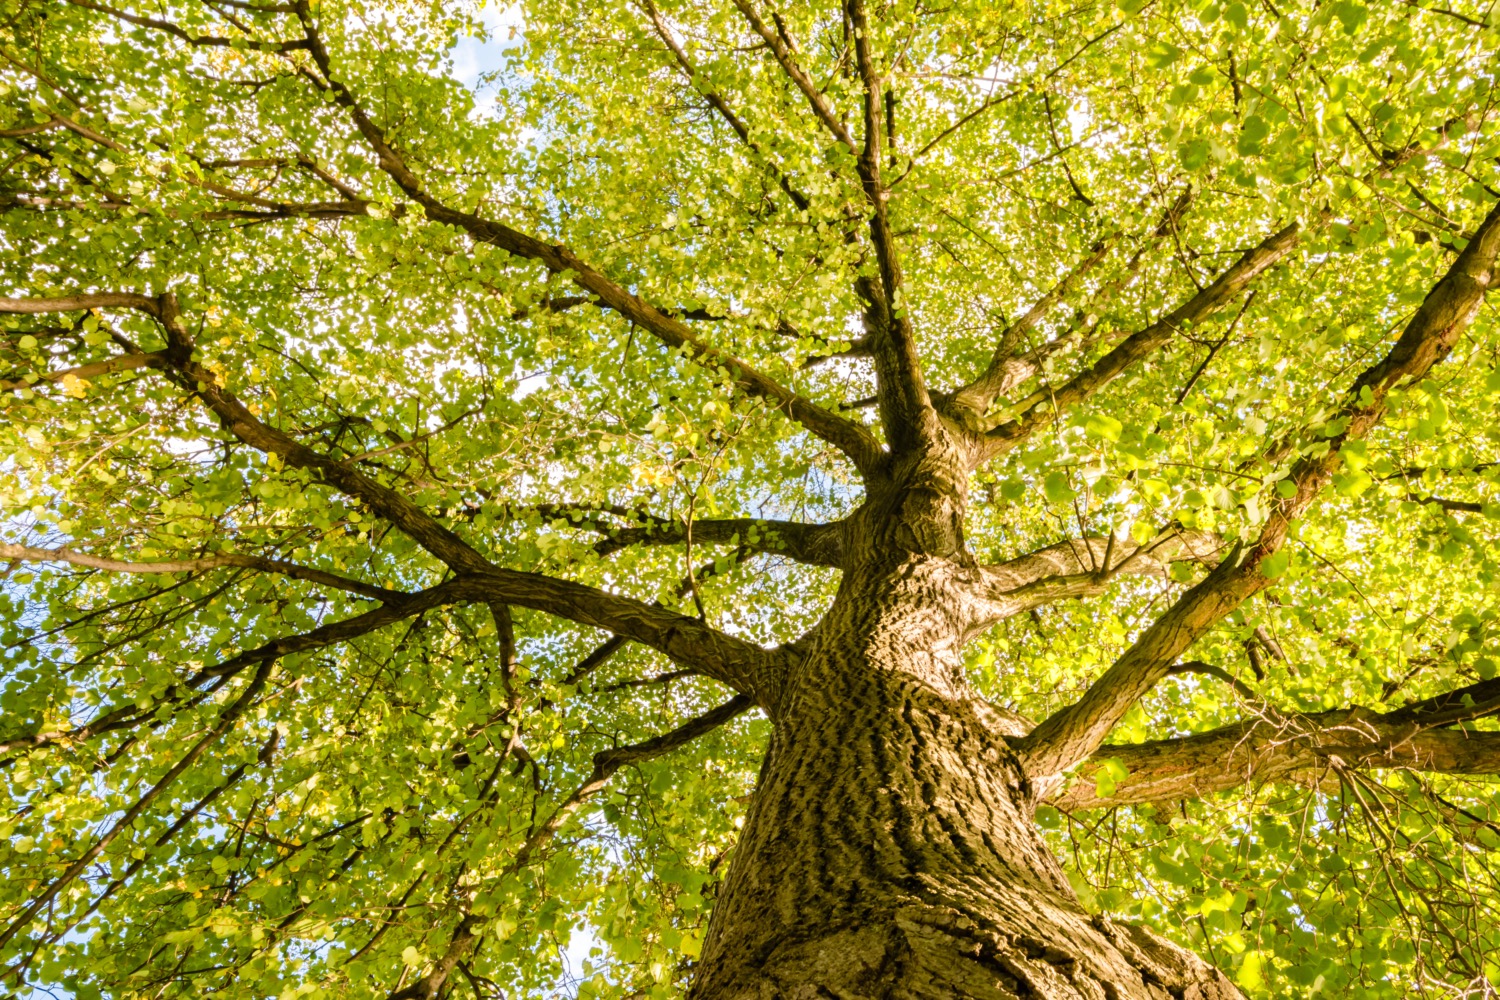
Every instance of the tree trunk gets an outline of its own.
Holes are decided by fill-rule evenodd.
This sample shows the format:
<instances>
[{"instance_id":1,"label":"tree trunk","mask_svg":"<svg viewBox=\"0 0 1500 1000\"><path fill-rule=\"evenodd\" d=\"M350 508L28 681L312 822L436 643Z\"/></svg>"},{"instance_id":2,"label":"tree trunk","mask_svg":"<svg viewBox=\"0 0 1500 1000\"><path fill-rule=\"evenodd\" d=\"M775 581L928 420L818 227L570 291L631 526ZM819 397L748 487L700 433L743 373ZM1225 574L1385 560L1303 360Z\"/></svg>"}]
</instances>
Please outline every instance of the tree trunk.
<instances>
[{"instance_id":1,"label":"tree trunk","mask_svg":"<svg viewBox=\"0 0 1500 1000\"><path fill-rule=\"evenodd\" d=\"M960 597L963 563L916 555L880 574L850 573L800 670L785 689L768 758L709 931L691 1000L811 1000L815 998L989 998L1207 1000L1241 996L1216 969L1149 932L1086 914L1032 820L1034 797L1002 734L985 723L985 705L968 693L960 655L967 621Z\"/></svg>"}]
</instances>

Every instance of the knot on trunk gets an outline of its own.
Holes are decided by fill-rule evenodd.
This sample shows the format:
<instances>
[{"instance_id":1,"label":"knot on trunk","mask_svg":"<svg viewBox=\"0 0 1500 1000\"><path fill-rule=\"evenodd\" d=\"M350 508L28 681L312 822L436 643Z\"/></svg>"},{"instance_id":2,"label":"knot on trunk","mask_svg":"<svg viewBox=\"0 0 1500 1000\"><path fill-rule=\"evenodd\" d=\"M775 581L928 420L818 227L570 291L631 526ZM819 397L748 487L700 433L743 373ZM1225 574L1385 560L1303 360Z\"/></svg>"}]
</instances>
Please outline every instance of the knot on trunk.
<instances>
[{"instance_id":1,"label":"knot on trunk","mask_svg":"<svg viewBox=\"0 0 1500 1000\"><path fill-rule=\"evenodd\" d=\"M934 488L919 487L907 491L901 500L895 537L896 544L906 552L949 559L962 563L973 563L966 550L963 532L963 507L958 497Z\"/></svg>"}]
</instances>

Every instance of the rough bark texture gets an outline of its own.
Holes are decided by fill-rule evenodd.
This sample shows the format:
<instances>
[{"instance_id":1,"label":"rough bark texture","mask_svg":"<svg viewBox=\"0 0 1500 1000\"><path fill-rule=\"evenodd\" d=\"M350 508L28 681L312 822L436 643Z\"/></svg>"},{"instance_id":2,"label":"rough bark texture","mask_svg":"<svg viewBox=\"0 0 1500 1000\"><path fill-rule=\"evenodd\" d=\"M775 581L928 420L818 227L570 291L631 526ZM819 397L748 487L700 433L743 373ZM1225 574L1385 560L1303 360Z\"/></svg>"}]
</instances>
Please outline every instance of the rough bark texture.
<instances>
[{"instance_id":1,"label":"rough bark texture","mask_svg":"<svg viewBox=\"0 0 1500 1000\"><path fill-rule=\"evenodd\" d=\"M1117 925L1085 913L1033 822L1034 793L1007 742L964 682L960 650L977 614L969 605L979 571L966 558L945 514L962 497L940 488L913 490L870 505L850 524L852 556L838 599L776 705L776 730L744 832L714 914L692 997L696 1000L771 1000L775 998L1143 998L1232 998L1241 995L1220 973L1194 956L1140 928Z\"/></svg>"}]
</instances>

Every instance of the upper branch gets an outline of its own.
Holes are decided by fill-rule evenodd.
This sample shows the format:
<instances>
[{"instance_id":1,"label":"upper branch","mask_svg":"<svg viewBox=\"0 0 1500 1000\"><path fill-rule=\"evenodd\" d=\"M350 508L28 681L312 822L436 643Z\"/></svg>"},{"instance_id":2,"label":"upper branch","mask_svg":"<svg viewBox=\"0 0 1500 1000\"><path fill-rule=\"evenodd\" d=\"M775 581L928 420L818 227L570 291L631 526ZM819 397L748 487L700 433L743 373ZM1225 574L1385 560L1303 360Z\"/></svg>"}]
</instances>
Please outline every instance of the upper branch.
<instances>
[{"instance_id":1,"label":"upper branch","mask_svg":"<svg viewBox=\"0 0 1500 1000\"><path fill-rule=\"evenodd\" d=\"M860 149L831 104L798 62L790 46L781 34L774 30L761 19L750 0L734 0L734 4L744 17L752 29L765 43L778 63L808 101L818 119L829 132L850 154L858 155Z\"/></svg>"},{"instance_id":2,"label":"upper branch","mask_svg":"<svg viewBox=\"0 0 1500 1000\"><path fill-rule=\"evenodd\" d=\"M980 627L1055 601L1099 594L1121 575L1166 575L1172 562L1187 561L1215 564L1226 546L1222 538L1209 532L1182 531L1166 533L1145 545L1112 536L1071 539L998 564L981 567L981 612L977 623Z\"/></svg>"},{"instance_id":3,"label":"upper branch","mask_svg":"<svg viewBox=\"0 0 1500 1000\"><path fill-rule=\"evenodd\" d=\"M684 350L697 364L711 371L722 368L742 391L771 401L810 432L840 449L863 472L873 472L881 461L881 450L875 438L861 425L821 407L738 358L702 342L685 323L610 280L563 245L550 244L495 221L449 207L427 191L422 182L349 89L334 75L331 59L314 24L306 0L299 0L296 7L307 37L309 50L322 75L322 80L306 74L348 112L357 130L376 155L380 167L431 219L459 228L476 240L525 259L537 261L556 274L564 275L607 306L671 347Z\"/></svg>"},{"instance_id":4,"label":"upper branch","mask_svg":"<svg viewBox=\"0 0 1500 1000\"><path fill-rule=\"evenodd\" d=\"M186 700L210 682L221 683L241 673L248 667L268 664L290 655L321 649L359 637L440 606L475 599L479 589L469 580L458 578L412 594L393 594L379 607L356 616L325 624L307 632L278 638L254 648L242 651L226 660L202 668L184 681L161 692L154 703L143 710L132 700L116 707L101 710L88 722L71 728L0 739L0 754L83 740L103 734L152 722L157 719L159 706Z\"/></svg>"},{"instance_id":5,"label":"upper branch","mask_svg":"<svg viewBox=\"0 0 1500 1000\"><path fill-rule=\"evenodd\" d=\"M847 14L852 28L855 60L862 85L864 141L857 152L857 168L870 210L869 231L879 270L879 286L861 277L856 286L867 303L865 319L876 369L881 418L894 452L929 451L944 433L926 386L909 311L903 299L903 279L900 257L887 211L890 193L882 177L883 144L886 136L884 84L871 50L870 27L862 0L847 0Z\"/></svg>"},{"instance_id":6,"label":"upper branch","mask_svg":"<svg viewBox=\"0 0 1500 1000\"><path fill-rule=\"evenodd\" d=\"M1087 350L1098 337L1103 309L1112 298L1133 284L1139 273L1148 250L1155 243L1169 235L1181 214L1193 200L1193 189L1189 185L1165 213L1162 221L1146 242L1137 248L1121 270L1097 290L1066 331L1046 342L1033 346L1020 342L1030 330L1022 329L1010 354L984 375L983 395L977 400L987 410L997 396L1007 394L1014 388L1042 371L1048 359L1070 349ZM1017 408L1023 411L1048 397L1048 391L1044 388L1017 402ZM982 412L976 404L974 413L982 416Z\"/></svg>"},{"instance_id":7,"label":"upper branch","mask_svg":"<svg viewBox=\"0 0 1500 1000\"><path fill-rule=\"evenodd\" d=\"M1088 255L1065 275L1022 316L1006 327L984 372L952 394L951 401L954 406L969 410L982 416L1009 381L1007 370L1014 356L1037 326L1065 297L1076 282L1084 277L1107 256L1118 238L1118 234L1095 243Z\"/></svg>"},{"instance_id":8,"label":"upper branch","mask_svg":"<svg viewBox=\"0 0 1500 1000\"><path fill-rule=\"evenodd\" d=\"M247 36L235 38L211 35L197 35L190 33L177 24L165 20L139 16L88 0L66 0L72 5L103 13L128 23L165 32L195 46L240 48L273 53L284 53L308 48L308 42L304 39L281 41L266 41Z\"/></svg>"},{"instance_id":9,"label":"upper branch","mask_svg":"<svg viewBox=\"0 0 1500 1000\"><path fill-rule=\"evenodd\" d=\"M1226 559L1201 582L1187 592L1100 677L1077 703L1052 715L1021 743L1022 765L1034 776L1052 775L1091 755L1126 711L1165 675L1171 663L1218 621L1271 582L1260 570L1261 562L1282 547L1292 523L1307 511L1340 464L1340 447L1367 434L1383 415L1385 396L1397 383L1419 379L1446 356L1481 308L1486 290L1496 281L1496 260L1500 253L1500 205L1495 206L1461 255L1425 298L1386 357L1362 373L1348 390L1332 426L1345 428L1326 440L1311 443L1288 475L1296 493L1274 505L1255 543L1235 559Z\"/></svg>"},{"instance_id":10,"label":"upper branch","mask_svg":"<svg viewBox=\"0 0 1500 1000\"><path fill-rule=\"evenodd\" d=\"M1056 419L1064 412L1089 398L1126 370L1161 347L1186 326L1200 322L1229 302L1259 276L1289 253L1299 241L1300 227L1296 222L1269 236L1247 252L1212 283L1161 319L1128 337L1088 369L1080 373L1025 411L988 432L978 459L982 461L1010 450Z\"/></svg>"},{"instance_id":11,"label":"upper branch","mask_svg":"<svg viewBox=\"0 0 1500 1000\"><path fill-rule=\"evenodd\" d=\"M492 564L469 545L402 494L379 483L343 463L332 460L260 421L235 395L218 384L218 376L193 359L194 344L182 320L176 296L169 292L155 299L124 293L74 296L54 299L0 299L0 312L29 313L59 312L98 307L127 307L149 314L161 324L169 343L161 366L183 379L236 438L258 450L278 456L286 465L304 468L349 495L359 498L455 571L473 571L488 568Z\"/></svg>"},{"instance_id":12,"label":"upper branch","mask_svg":"<svg viewBox=\"0 0 1500 1000\"><path fill-rule=\"evenodd\" d=\"M653 28L673 57L683 75L722 117L746 147L759 155L764 151L751 135L748 124L734 111L722 94L705 86L698 69L687 52L677 40L652 0L641 0L643 9L652 22ZM806 211L811 205L811 201L792 185L786 173L772 164L771 168L779 185L800 211Z\"/></svg>"}]
</instances>

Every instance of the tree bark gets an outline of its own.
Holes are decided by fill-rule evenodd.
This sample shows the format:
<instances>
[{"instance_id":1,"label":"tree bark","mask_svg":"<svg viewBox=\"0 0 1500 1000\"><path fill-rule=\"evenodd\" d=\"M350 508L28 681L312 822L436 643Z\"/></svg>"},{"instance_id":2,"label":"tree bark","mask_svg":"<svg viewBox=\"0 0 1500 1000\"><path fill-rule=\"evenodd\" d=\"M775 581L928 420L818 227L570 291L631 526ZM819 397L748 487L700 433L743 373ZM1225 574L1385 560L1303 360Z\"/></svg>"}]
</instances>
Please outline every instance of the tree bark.
<instances>
[{"instance_id":1,"label":"tree bark","mask_svg":"<svg viewBox=\"0 0 1500 1000\"><path fill-rule=\"evenodd\" d=\"M1012 751L963 680L961 648L970 619L964 603L977 569L961 560L910 554L882 569L850 572L814 644L786 685L769 754L710 927L692 1000L801 1000L805 998L1039 998L1043 1000L1142 1000L1239 998L1240 994L1221 973L1186 951L1138 927L1115 924L1085 912L1033 822L1035 796Z\"/></svg>"}]
</instances>

